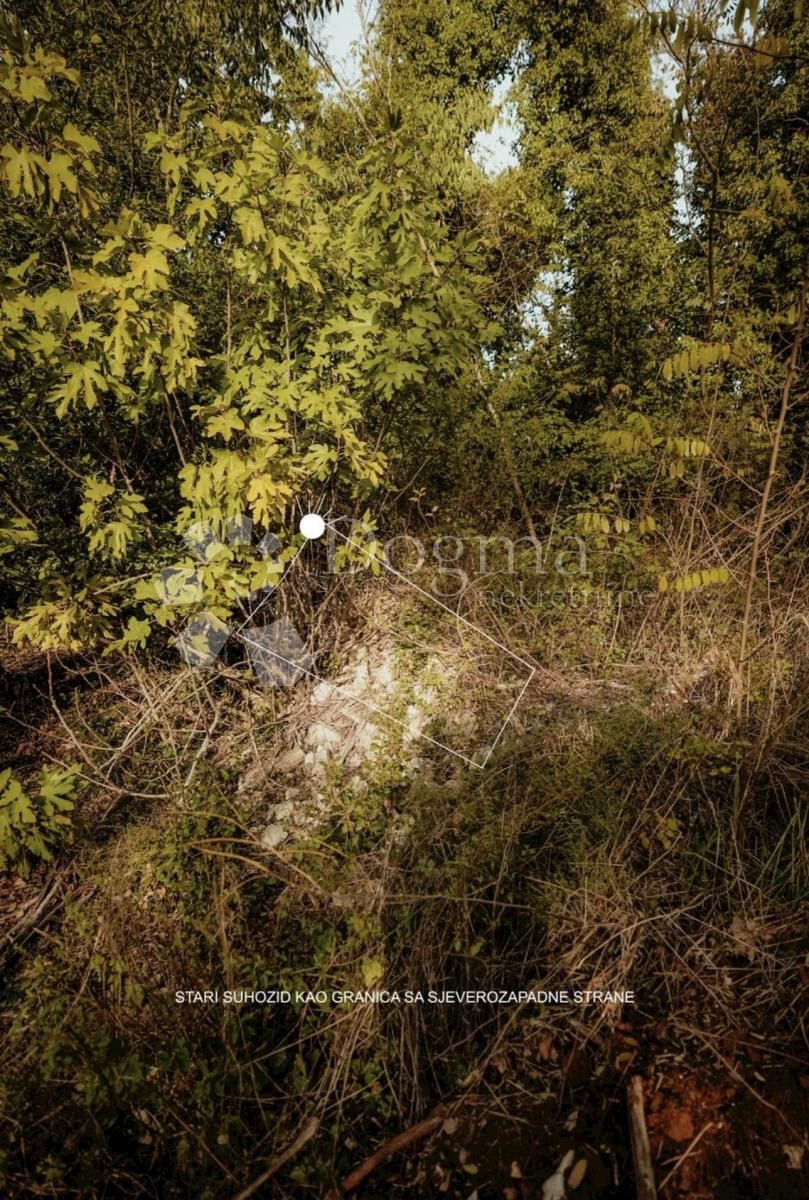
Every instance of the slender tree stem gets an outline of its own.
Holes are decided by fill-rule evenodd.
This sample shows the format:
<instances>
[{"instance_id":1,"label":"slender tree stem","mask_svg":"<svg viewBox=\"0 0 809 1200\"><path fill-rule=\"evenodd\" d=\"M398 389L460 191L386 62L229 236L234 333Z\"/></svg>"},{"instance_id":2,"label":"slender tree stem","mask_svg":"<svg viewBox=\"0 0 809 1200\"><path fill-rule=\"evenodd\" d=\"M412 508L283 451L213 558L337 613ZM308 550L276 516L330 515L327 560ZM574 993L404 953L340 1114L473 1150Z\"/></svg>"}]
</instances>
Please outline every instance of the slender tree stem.
<instances>
[{"instance_id":1,"label":"slender tree stem","mask_svg":"<svg viewBox=\"0 0 809 1200\"><path fill-rule=\"evenodd\" d=\"M805 329L806 301L809 278L805 278L801 287L798 304L798 312L794 336L782 387L778 417L774 431L767 475L759 506L754 532L751 559L747 582L738 659L738 674L736 711L737 721L740 725L743 718L745 693L743 677L746 661L752 611L764 525L766 520L771 492L777 469L782 437L789 409L792 389L796 374Z\"/></svg>"}]
</instances>

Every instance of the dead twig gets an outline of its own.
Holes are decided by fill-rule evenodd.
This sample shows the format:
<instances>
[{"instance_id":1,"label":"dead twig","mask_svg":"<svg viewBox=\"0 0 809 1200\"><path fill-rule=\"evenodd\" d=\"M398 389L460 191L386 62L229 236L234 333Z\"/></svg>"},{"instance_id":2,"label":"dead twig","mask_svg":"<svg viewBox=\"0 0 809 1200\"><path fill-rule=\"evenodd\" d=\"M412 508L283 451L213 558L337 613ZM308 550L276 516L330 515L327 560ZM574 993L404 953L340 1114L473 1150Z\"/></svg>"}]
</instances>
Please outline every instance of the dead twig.
<instances>
[{"instance_id":1,"label":"dead twig","mask_svg":"<svg viewBox=\"0 0 809 1200\"><path fill-rule=\"evenodd\" d=\"M29 913L19 920L8 932L3 935L3 942L0 948L0 967L4 966L8 958L12 956L16 949L18 944L26 938L44 921L60 891L61 879L55 871L50 877L42 891L38 900Z\"/></svg>"},{"instance_id":2,"label":"dead twig","mask_svg":"<svg viewBox=\"0 0 809 1200\"><path fill-rule=\"evenodd\" d=\"M634 1163L637 1200L656 1200L657 1195L649 1141L644 1112L643 1081L641 1076L635 1074L631 1079L627 1091L629 1120L632 1154Z\"/></svg>"},{"instance_id":3,"label":"dead twig","mask_svg":"<svg viewBox=\"0 0 809 1200\"><path fill-rule=\"evenodd\" d=\"M296 1137L290 1145L270 1162L265 1170L235 1196L233 1200L248 1200L289 1161L295 1156L314 1138L320 1127L320 1119L314 1117L307 1120Z\"/></svg>"},{"instance_id":4,"label":"dead twig","mask_svg":"<svg viewBox=\"0 0 809 1200\"><path fill-rule=\"evenodd\" d=\"M329 1192L325 1200L340 1200L340 1197L352 1192L380 1165L389 1158L416 1142L427 1137L438 1129L443 1123L444 1117L430 1117L397 1134L370 1156L345 1178L340 1185Z\"/></svg>"},{"instance_id":5,"label":"dead twig","mask_svg":"<svg viewBox=\"0 0 809 1200\"><path fill-rule=\"evenodd\" d=\"M707 1132L714 1128L722 1128L722 1122L709 1121L692 1140L682 1155L680 1155L662 1181L660 1187L661 1193L668 1183L683 1163L690 1155Z\"/></svg>"}]
</instances>

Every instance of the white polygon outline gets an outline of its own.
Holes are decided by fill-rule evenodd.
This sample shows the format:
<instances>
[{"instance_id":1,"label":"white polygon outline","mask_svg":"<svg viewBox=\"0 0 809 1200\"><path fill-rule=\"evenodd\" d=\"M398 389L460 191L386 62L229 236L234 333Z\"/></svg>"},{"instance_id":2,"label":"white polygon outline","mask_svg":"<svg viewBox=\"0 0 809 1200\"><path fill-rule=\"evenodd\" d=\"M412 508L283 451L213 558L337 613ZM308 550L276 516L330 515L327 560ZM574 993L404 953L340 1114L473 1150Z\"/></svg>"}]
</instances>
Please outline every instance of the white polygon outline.
<instances>
[{"instance_id":1,"label":"white polygon outline","mask_svg":"<svg viewBox=\"0 0 809 1200\"><path fill-rule=\"evenodd\" d=\"M276 584L271 587L263 599L230 636L239 636L246 625L250 624L256 615L274 594L297 561L303 551L309 543L306 538L302 537L301 544L293 557L286 565ZM305 515L299 500L296 496L295 500L302 515ZM242 641L248 641L242 635ZM318 505L322 502L322 495Z\"/></svg>"},{"instance_id":2,"label":"white polygon outline","mask_svg":"<svg viewBox=\"0 0 809 1200\"><path fill-rule=\"evenodd\" d=\"M351 703L357 703L405 729L415 737L420 738L455 756L476 769L484 769L515 713L538 668L530 663L490 634L447 606L390 565L385 558L380 559L371 554L365 546L341 532L331 520L324 518L325 526L372 561L376 561L393 575L453 617L487 640L514 660L529 669L529 674L482 762L478 762L423 732L414 732L410 725L375 705L356 696L344 696ZM242 632L278 589L295 564L309 542L305 538L294 556L286 565L282 574L258 605L228 637L239 637L244 644L254 646L264 654L269 654L317 682L325 684L339 694L341 690L340 686L305 668L250 637Z\"/></svg>"},{"instance_id":3,"label":"white polygon outline","mask_svg":"<svg viewBox=\"0 0 809 1200\"><path fill-rule=\"evenodd\" d=\"M530 673L481 764L421 732L415 735L429 741L475 767L484 769L494 749L502 737L534 675L537 668L469 620L453 610L392 567L385 559L376 558L361 544L344 534L331 521L326 520L326 526L349 544L361 551L369 560L378 562L394 575L434 604L438 605L458 622L461 622L493 644L513 659L529 669ZM404 723L378 710L388 719L404 725Z\"/></svg>"}]
</instances>

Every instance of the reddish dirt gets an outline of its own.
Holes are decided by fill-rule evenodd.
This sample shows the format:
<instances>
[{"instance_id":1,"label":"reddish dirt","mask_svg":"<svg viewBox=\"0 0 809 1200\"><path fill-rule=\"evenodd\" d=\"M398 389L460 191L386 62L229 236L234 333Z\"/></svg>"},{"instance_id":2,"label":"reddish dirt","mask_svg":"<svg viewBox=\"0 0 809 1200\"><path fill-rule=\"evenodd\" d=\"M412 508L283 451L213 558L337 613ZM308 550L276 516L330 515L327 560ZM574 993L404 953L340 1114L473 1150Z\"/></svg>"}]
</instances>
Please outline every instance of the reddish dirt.
<instances>
[{"instance_id":1,"label":"reddish dirt","mask_svg":"<svg viewBox=\"0 0 809 1200\"><path fill-rule=\"evenodd\" d=\"M784 1067L774 1070L739 1073L740 1078L712 1069L670 1072L646 1083L647 1123L661 1200L734 1200L743 1197L792 1200L809 1194L809 1147L807 1143L809 1093L799 1072Z\"/></svg>"},{"instance_id":2,"label":"reddish dirt","mask_svg":"<svg viewBox=\"0 0 809 1200\"><path fill-rule=\"evenodd\" d=\"M625 1025L583 1047L560 1045L556 1036L539 1030L498 1051L478 1089L435 1111L446 1118L443 1129L404 1158L390 1161L362 1186L361 1200L447 1196L453 1200L541 1200L543 1186L570 1150L574 1156L564 1172L566 1200L634 1200L635 1188L627 1121L626 1086L631 1073L644 1077L645 1109L659 1200L794 1200L809 1195L809 1071L757 1049L744 1029L717 1038L718 1053L733 1055L723 1066L710 1047L678 1042L669 1026L657 1022L638 1029Z\"/></svg>"},{"instance_id":3,"label":"reddish dirt","mask_svg":"<svg viewBox=\"0 0 809 1200\"><path fill-rule=\"evenodd\" d=\"M716 1180L719 1162L729 1165L734 1155L730 1133L731 1113L737 1097L737 1090L733 1083L719 1085L692 1074L671 1074L647 1082L645 1089L647 1125L658 1184L662 1197L714 1196L713 1191L706 1191L710 1180Z\"/></svg>"}]
</instances>

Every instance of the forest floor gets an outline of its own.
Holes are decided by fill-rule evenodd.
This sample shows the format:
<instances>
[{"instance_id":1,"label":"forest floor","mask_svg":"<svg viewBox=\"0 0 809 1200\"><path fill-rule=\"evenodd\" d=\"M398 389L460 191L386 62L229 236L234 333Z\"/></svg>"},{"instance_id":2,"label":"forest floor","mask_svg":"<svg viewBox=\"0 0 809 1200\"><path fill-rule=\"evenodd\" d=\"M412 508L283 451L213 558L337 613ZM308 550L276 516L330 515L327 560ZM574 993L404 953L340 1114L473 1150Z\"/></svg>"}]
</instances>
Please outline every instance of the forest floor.
<instances>
[{"instance_id":1,"label":"forest floor","mask_svg":"<svg viewBox=\"0 0 809 1200\"><path fill-rule=\"evenodd\" d=\"M321 1196L365 1162L359 1197L428 1196L551 1200L635 1195L626 1088L639 1075L658 1194L664 1200L797 1196L809 1192L809 1074L802 1003L809 977L804 879L806 755L799 733L807 711L781 704L788 680L762 688L760 729L739 738L729 713L733 677L720 637L722 596L702 597L678 634L676 603L661 598L641 611L604 603L503 614L480 596L467 597L466 616L528 656L538 667L484 770L473 764L478 741L491 741L498 687L510 698L516 685L485 656L453 660L445 627L414 611L409 590L383 578L356 592L319 683L307 678L284 693L262 689L235 655L208 673L3 649L4 761L24 778L49 759L80 761L88 782L78 805L76 841L52 863L0 882L0 944L7 969L4 1068L6 1102L15 1125L5 1184L7 1194L155 1195L224 1195ZM633 991L633 1004L331 1005L312 1000L273 1011L175 1005L176 989L271 986L285 989ZM94 1140L95 1161L115 1164L114 1185L78 1184L74 1156ZM127 1050L126 1068L91 1084L113 1036ZM47 1156L29 1133L48 1113L54 1126ZM186 1126L194 1130L179 1166L171 1155ZM368 1159L403 1133L401 1151ZM48 1184L34 1158L50 1162Z\"/></svg>"}]
</instances>

